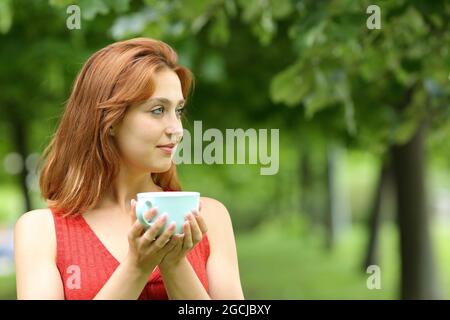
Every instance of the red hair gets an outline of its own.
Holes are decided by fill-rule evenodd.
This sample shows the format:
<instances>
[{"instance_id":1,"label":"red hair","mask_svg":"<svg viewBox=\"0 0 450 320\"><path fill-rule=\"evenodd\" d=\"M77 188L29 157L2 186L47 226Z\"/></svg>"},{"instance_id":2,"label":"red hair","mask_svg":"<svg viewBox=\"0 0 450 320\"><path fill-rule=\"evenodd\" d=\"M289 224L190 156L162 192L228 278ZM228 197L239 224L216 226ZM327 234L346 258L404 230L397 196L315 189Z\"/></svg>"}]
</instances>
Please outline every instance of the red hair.
<instances>
[{"instance_id":1,"label":"red hair","mask_svg":"<svg viewBox=\"0 0 450 320\"><path fill-rule=\"evenodd\" d=\"M137 38L111 44L92 55L83 66L74 83L72 91L63 115L56 132L40 159L44 161L40 178L41 195L46 200L49 207L63 211L68 215L78 214L96 206L102 194L110 189L119 171L120 155L109 133L110 127L121 121L130 105L142 102L150 97L154 91L153 76L157 71L166 68L173 70L179 77L184 98L186 99L191 89L192 75L188 69L178 64L176 52L166 43L156 40L144 38ZM177 176L174 162L167 172L151 174L153 182L165 190L180 191L181 187Z\"/></svg>"}]
</instances>

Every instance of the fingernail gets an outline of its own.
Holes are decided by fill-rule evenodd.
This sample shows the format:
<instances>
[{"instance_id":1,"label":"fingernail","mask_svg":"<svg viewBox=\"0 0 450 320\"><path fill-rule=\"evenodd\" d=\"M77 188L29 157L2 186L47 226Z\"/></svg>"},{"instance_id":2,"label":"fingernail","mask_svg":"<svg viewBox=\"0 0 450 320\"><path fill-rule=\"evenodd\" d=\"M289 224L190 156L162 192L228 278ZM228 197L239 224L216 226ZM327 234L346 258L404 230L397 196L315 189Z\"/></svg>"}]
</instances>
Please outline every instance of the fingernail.
<instances>
[{"instance_id":1,"label":"fingernail","mask_svg":"<svg viewBox=\"0 0 450 320\"><path fill-rule=\"evenodd\" d=\"M176 224L175 222L171 222L168 228L169 230L173 230L175 228Z\"/></svg>"},{"instance_id":2,"label":"fingernail","mask_svg":"<svg viewBox=\"0 0 450 320\"><path fill-rule=\"evenodd\" d=\"M135 200L133 199L131 199L130 204L132 207L135 203Z\"/></svg>"},{"instance_id":3,"label":"fingernail","mask_svg":"<svg viewBox=\"0 0 450 320\"><path fill-rule=\"evenodd\" d=\"M194 209L193 212L194 215L197 216L199 215L199 213L197 209Z\"/></svg>"},{"instance_id":4,"label":"fingernail","mask_svg":"<svg viewBox=\"0 0 450 320\"><path fill-rule=\"evenodd\" d=\"M152 212L150 211L148 211L144 213L144 215L146 219L150 219L152 216Z\"/></svg>"}]
</instances>

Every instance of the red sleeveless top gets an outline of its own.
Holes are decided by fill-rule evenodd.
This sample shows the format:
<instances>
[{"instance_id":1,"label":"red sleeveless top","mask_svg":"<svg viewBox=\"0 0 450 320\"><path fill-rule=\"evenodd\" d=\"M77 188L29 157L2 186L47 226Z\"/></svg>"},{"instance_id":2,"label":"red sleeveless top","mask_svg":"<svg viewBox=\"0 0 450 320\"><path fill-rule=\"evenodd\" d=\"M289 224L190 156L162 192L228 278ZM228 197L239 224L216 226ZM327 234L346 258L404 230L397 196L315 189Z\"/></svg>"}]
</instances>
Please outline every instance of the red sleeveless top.
<instances>
[{"instance_id":1,"label":"red sleeveless top","mask_svg":"<svg viewBox=\"0 0 450 320\"><path fill-rule=\"evenodd\" d=\"M64 295L66 300L89 300L94 298L120 264L103 244L91 228L82 215L73 216L64 218L60 213L52 210L55 228L57 245L56 264L61 276L64 288ZM206 271L206 265L210 251L208 239L206 233L202 240L187 254L187 258L192 266L204 287L208 292L208 281ZM158 266L149 277L147 283L139 297L139 300L169 300Z\"/></svg>"}]
</instances>

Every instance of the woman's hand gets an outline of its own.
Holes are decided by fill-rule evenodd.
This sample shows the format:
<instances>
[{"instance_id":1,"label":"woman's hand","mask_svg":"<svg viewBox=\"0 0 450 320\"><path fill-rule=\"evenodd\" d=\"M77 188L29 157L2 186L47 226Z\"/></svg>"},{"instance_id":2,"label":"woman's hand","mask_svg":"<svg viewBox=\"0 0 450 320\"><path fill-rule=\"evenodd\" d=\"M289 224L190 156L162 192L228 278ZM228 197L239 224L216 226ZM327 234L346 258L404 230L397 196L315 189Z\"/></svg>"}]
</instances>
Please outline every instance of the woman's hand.
<instances>
[{"instance_id":1,"label":"woman's hand","mask_svg":"<svg viewBox=\"0 0 450 320\"><path fill-rule=\"evenodd\" d=\"M200 214L201 208L201 204L198 211L195 209L188 213L186 217L186 221L183 225L183 234L173 236L176 240L173 249L168 252L164 257L159 265L161 269L167 269L177 265L186 255L192 249L202 240L203 236L207 231L207 227L204 219Z\"/></svg>"},{"instance_id":2,"label":"woman's hand","mask_svg":"<svg viewBox=\"0 0 450 320\"><path fill-rule=\"evenodd\" d=\"M144 227L136 218L136 202L133 198L131 201L131 210L130 214L133 222L132 228L128 234L129 250L127 257L127 262L129 263L140 272L148 274L158 265L167 253L174 249L179 241L176 237L172 237L175 231L175 223L171 223L165 231L156 238L156 236L161 228L165 225L167 218L167 214L160 216L152 226L145 231L144 232ZM149 220L156 216L156 209L153 208L144 213L144 217Z\"/></svg>"}]
</instances>

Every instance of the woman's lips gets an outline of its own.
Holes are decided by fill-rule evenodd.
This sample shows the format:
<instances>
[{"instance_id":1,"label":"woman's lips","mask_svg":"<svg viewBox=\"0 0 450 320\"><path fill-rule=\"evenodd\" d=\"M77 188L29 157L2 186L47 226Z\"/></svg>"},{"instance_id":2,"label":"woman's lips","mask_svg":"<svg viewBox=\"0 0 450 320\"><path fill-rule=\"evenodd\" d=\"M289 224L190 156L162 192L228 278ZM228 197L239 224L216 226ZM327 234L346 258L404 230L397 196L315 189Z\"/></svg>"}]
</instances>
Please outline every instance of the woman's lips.
<instances>
[{"instance_id":1,"label":"woman's lips","mask_svg":"<svg viewBox=\"0 0 450 320\"><path fill-rule=\"evenodd\" d=\"M168 155L172 154L172 152L174 148L175 147L157 147L166 154L170 154Z\"/></svg>"}]
</instances>

